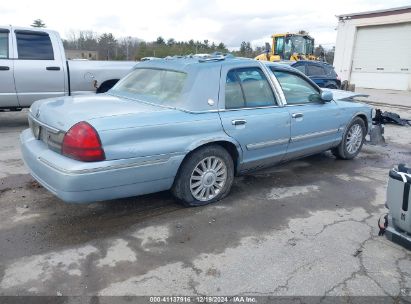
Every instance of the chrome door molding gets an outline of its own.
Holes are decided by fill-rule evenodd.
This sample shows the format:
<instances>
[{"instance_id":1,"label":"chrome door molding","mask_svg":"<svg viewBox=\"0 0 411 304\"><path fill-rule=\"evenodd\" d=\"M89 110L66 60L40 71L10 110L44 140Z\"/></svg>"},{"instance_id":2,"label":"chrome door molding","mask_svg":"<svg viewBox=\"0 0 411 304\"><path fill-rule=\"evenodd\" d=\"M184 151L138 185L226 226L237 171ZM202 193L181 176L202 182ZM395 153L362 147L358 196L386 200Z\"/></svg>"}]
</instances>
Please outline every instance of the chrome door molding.
<instances>
[{"instance_id":1,"label":"chrome door molding","mask_svg":"<svg viewBox=\"0 0 411 304\"><path fill-rule=\"evenodd\" d=\"M247 150L253 150L265 148L272 146L284 144L291 142L289 138L282 138L284 139L279 139L275 140L262 142L256 143L254 143L246 145Z\"/></svg>"},{"instance_id":2,"label":"chrome door molding","mask_svg":"<svg viewBox=\"0 0 411 304\"><path fill-rule=\"evenodd\" d=\"M291 137L291 141L289 142L296 142L309 139L317 138L323 136L335 134L342 130L340 129L342 128L335 128L337 129L333 129L322 131L310 133L305 134L293 137Z\"/></svg>"}]
</instances>

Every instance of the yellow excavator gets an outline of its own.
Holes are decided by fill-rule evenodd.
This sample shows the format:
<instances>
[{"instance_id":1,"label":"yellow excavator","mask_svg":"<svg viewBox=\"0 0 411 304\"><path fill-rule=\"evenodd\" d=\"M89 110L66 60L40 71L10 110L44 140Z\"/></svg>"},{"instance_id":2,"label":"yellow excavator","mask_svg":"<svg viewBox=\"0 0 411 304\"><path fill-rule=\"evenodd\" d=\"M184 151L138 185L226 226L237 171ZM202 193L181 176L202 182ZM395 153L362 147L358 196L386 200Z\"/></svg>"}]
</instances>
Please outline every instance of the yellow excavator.
<instances>
[{"instance_id":1,"label":"yellow excavator","mask_svg":"<svg viewBox=\"0 0 411 304\"><path fill-rule=\"evenodd\" d=\"M283 34L274 34L271 36L272 40L272 47L266 42L266 49L265 53L259 55L254 59L258 60L273 61L289 60L293 61L304 60L316 60L320 59L314 56L314 39L307 34L291 33L287 33Z\"/></svg>"}]
</instances>

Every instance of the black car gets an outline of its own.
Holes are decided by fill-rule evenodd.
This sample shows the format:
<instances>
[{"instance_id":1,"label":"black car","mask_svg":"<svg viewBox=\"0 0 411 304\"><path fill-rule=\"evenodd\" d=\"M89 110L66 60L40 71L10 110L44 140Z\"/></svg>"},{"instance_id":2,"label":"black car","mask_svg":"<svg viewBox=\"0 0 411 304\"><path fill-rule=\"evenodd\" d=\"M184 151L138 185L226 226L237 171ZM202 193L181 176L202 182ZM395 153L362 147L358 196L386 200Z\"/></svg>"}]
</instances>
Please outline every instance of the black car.
<instances>
[{"instance_id":1,"label":"black car","mask_svg":"<svg viewBox=\"0 0 411 304\"><path fill-rule=\"evenodd\" d=\"M333 66L325 62L317 61L306 61L302 61L292 62L284 62L295 68L299 70L310 78L320 87L334 89L339 89L341 86L341 82L336 72L335 71Z\"/></svg>"}]
</instances>

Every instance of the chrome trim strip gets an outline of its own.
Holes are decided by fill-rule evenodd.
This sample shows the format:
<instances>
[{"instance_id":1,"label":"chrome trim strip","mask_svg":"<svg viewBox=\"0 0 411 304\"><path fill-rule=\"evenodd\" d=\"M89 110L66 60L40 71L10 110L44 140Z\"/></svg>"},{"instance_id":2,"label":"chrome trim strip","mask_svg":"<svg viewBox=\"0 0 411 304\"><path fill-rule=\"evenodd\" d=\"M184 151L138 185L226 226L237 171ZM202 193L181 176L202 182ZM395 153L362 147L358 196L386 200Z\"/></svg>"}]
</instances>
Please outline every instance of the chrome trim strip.
<instances>
[{"instance_id":1,"label":"chrome trim strip","mask_svg":"<svg viewBox=\"0 0 411 304\"><path fill-rule=\"evenodd\" d=\"M49 126L35 118L36 117L33 117L31 113L29 113L28 118L30 119L39 125L40 125L45 128L49 131L56 134L57 133L62 132L64 132L60 130Z\"/></svg>"},{"instance_id":2,"label":"chrome trim strip","mask_svg":"<svg viewBox=\"0 0 411 304\"><path fill-rule=\"evenodd\" d=\"M303 103L289 104L285 105L288 107L295 107L309 105L323 105L329 103L337 103L333 100L326 102L319 101L307 102Z\"/></svg>"},{"instance_id":3,"label":"chrome trim strip","mask_svg":"<svg viewBox=\"0 0 411 304\"><path fill-rule=\"evenodd\" d=\"M274 86L281 100L282 106L286 106L287 105L287 101L286 99L283 91L281 85L275 75L271 70L269 66L270 66L269 64L259 61L259 64L265 67L267 72L269 75L270 79Z\"/></svg>"},{"instance_id":4,"label":"chrome trim strip","mask_svg":"<svg viewBox=\"0 0 411 304\"><path fill-rule=\"evenodd\" d=\"M66 95L64 91L58 92L52 91L54 92L20 92L17 94L26 96L29 95L48 95L46 96L53 95L57 95L52 97L51 98L58 97ZM46 98L50 98L50 97L44 97Z\"/></svg>"},{"instance_id":5,"label":"chrome trim strip","mask_svg":"<svg viewBox=\"0 0 411 304\"><path fill-rule=\"evenodd\" d=\"M101 172L112 170L123 169L136 168L146 166L162 164L168 162L172 156L177 156L182 154L178 153L172 154L174 155L160 156L155 159L135 161L130 163L114 165L110 165L105 167L99 167L87 169L74 170L70 170L62 168L54 164L42 157L38 157L38 160L53 169L65 174L85 174Z\"/></svg>"},{"instance_id":6,"label":"chrome trim strip","mask_svg":"<svg viewBox=\"0 0 411 304\"><path fill-rule=\"evenodd\" d=\"M282 138L284 139L279 139L270 141L255 143L246 145L247 150L253 150L265 148L272 146L289 143L290 139L288 138Z\"/></svg>"},{"instance_id":7,"label":"chrome trim strip","mask_svg":"<svg viewBox=\"0 0 411 304\"><path fill-rule=\"evenodd\" d=\"M277 103L280 107L286 106L286 102L285 97L282 91L282 89L278 81L275 77L273 71L272 73L268 66L260 61L258 61L260 67L265 74L268 80L275 95Z\"/></svg>"},{"instance_id":8,"label":"chrome trim strip","mask_svg":"<svg viewBox=\"0 0 411 304\"><path fill-rule=\"evenodd\" d=\"M222 109L218 111L220 112L226 112L235 111L250 110L261 109L278 108L282 108L282 106L274 105L270 106L266 106L254 107L241 108L229 109Z\"/></svg>"},{"instance_id":9,"label":"chrome trim strip","mask_svg":"<svg viewBox=\"0 0 411 304\"><path fill-rule=\"evenodd\" d=\"M334 134L339 132L340 130L340 128L336 128L338 129L332 129L324 131L310 133L297 136L291 138L291 142L301 141L303 140L310 139L323 136Z\"/></svg>"}]
</instances>

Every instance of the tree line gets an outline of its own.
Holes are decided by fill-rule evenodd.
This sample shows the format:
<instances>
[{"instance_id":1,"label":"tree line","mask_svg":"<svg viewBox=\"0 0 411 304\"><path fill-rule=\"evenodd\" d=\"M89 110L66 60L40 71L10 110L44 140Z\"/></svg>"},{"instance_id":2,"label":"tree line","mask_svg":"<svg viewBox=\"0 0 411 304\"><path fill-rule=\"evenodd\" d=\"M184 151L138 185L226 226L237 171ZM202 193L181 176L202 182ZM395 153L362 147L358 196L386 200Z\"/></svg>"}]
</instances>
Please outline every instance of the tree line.
<instances>
[{"instance_id":1,"label":"tree line","mask_svg":"<svg viewBox=\"0 0 411 304\"><path fill-rule=\"evenodd\" d=\"M206 40L201 41L192 39L188 41L177 41L173 38L166 39L160 36L154 41L148 42L138 38L128 36L128 37L117 38L111 33L104 33L100 35L92 31L69 31L67 39L62 39L65 49L97 51L100 60L140 60L145 57L162 57L180 55L211 53L215 52L228 53L229 51L223 42L217 43ZM254 58L256 56L265 52L265 46L258 46L253 48L250 42L243 41L237 51L230 52L235 56ZM330 50L325 49L320 45L314 49L314 55L324 58L328 63L333 63L335 47ZM41 19L35 19L32 25L34 27L47 27ZM307 33L306 31L299 31Z\"/></svg>"},{"instance_id":2,"label":"tree line","mask_svg":"<svg viewBox=\"0 0 411 304\"><path fill-rule=\"evenodd\" d=\"M73 32L69 32L68 39L63 39L63 44L66 49L97 51L101 60L140 60L145 57L162 57L178 55L183 55L218 52L226 53L229 51L223 42L217 44L208 40L201 41L192 39L188 41L178 41L172 38L166 40L160 36L155 41L147 42L139 38L131 37L116 38L112 33L104 33L100 35L90 31L85 31Z\"/></svg>"},{"instance_id":3,"label":"tree line","mask_svg":"<svg viewBox=\"0 0 411 304\"><path fill-rule=\"evenodd\" d=\"M63 40L64 46L67 49L97 51L99 55L99 60L140 60L145 57L162 57L180 55L211 53L215 52L228 53L229 51L223 41L217 44L208 40L201 41L192 39L188 41L176 41L174 38L166 39L160 36L154 41L148 42L138 38L130 37L116 38L112 33L105 33L98 35L91 31L85 31L73 32L69 33L68 38ZM237 51L230 51L235 56L253 58L265 52L265 46L258 46L253 48L250 42L243 41ZM314 49L314 55L321 58L325 59L326 62L333 63L335 47L330 50L326 50L321 44Z\"/></svg>"}]
</instances>

